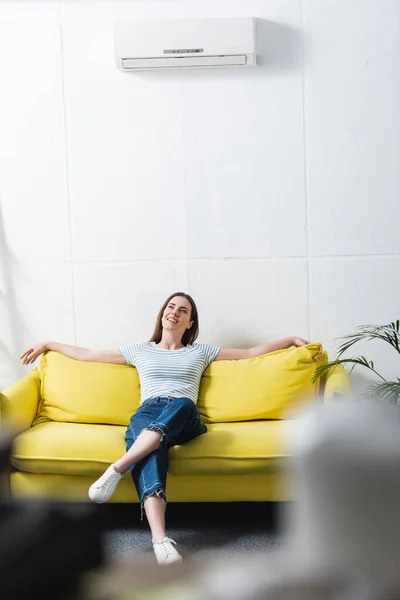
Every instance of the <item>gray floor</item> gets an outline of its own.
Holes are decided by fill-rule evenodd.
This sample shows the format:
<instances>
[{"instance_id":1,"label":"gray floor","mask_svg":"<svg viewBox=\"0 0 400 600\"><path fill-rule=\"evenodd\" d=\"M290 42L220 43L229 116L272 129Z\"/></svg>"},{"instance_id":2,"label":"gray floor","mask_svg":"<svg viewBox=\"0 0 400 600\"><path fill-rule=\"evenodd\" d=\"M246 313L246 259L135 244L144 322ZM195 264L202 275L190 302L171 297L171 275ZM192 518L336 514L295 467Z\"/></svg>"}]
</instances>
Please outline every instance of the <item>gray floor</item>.
<instances>
[{"instance_id":1,"label":"gray floor","mask_svg":"<svg viewBox=\"0 0 400 600\"><path fill-rule=\"evenodd\" d=\"M267 503L229 503L231 504L189 505L170 505L167 510L168 535L177 542L179 551L183 557L196 556L208 558L225 554L238 555L250 554L255 552L281 549L284 544L284 536L279 527L279 506ZM150 534L146 522L140 522L140 514L135 506L133 510L125 506L114 510L114 517L104 531L103 536L105 554L108 560L150 558L153 554Z\"/></svg>"},{"instance_id":2,"label":"gray floor","mask_svg":"<svg viewBox=\"0 0 400 600\"><path fill-rule=\"evenodd\" d=\"M177 548L182 556L200 556L208 558L225 554L249 554L255 551L275 550L281 548L282 540L279 536L266 533L257 533L253 532L234 535L229 531L225 532L221 531L188 529L170 529L168 535L178 543ZM150 537L148 532L125 530L106 532L104 539L105 551L108 560L117 560L121 558L138 559L153 556Z\"/></svg>"}]
</instances>

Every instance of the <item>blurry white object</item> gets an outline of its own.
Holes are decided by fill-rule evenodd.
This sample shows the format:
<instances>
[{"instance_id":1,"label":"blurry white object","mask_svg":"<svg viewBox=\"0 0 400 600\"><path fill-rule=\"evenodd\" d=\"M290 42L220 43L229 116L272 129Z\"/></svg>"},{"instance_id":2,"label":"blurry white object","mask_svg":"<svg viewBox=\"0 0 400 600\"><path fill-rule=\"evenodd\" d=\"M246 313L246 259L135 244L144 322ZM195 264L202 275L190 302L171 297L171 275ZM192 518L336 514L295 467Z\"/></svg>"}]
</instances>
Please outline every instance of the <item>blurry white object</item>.
<instances>
[{"instance_id":1,"label":"blurry white object","mask_svg":"<svg viewBox=\"0 0 400 600\"><path fill-rule=\"evenodd\" d=\"M285 532L288 541L285 548L275 553L265 553L246 559L229 558L206 568L199 582L199 597L211 600L254 600L262 598L274 600L390 600L400 597L400 410L388 405L356 398L325 405L314 406L299 414L293 426L289 441L293 454L293 472L296 500L285 513Z\"/></svg>"},{"instance_id":2,"label":"blurry white object","mask_svg":"<svg viewBox=\"0 0 400 600\"><path fill-rule=\"evenodd\" d=\"M255 31L255 19L251 17L238 17L234 18L216 18L181 20L122 22L114 22L114 41L115 55L118 68L123 71L164 69L235 66L248 67L256 65Z\"/></svg>"},{"instance_id":3,"label":"blurry white object","mask_svg":"<svg viewBox=\"0 0 400 600\"><path fill-rule=\"evenodd\" d=\"M392 584L400 587L399 549L400 537L400 410L391 406L372 401L354 399L317 407L300 418L297 436L293 440L297 502L293 506L292 525L294 552L299 554L305 566L341 573L349 573L373 578L379 587Z\"/></svg>"}]
</instances>

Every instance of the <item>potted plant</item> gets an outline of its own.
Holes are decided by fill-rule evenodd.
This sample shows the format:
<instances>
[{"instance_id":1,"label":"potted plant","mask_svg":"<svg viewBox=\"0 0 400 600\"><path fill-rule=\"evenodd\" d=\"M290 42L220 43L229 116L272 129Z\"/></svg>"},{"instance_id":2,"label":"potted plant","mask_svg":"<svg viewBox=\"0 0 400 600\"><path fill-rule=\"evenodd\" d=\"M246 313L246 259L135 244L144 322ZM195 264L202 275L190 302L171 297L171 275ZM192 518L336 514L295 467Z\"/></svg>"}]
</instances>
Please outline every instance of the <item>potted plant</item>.
<instances>
[{"instance_id":1,"label":"potted plant","mask_svg":"<svg viewBox=\"0 0 400 600\"><path fill-rule=\"evenodd\" d=\"M398 376L396 381L388 381L374 368L374 362L361 355L351 358L342 358L343 354L351 347L360 341L366 341L376 339L381 340L391 345L396 352L400 354L400 320L384 325L363 325L356 328L354 333L340 337L342 342L338 348L337 358L317 368L312 381L315 382L330 369L334 368L339 364L343 365L352 364L350 374L357 365L368 369L374 373L378 377L377 381L371 383L364 392L365 396L375 398L381 401L400 406L400 379Z\"/></svg>"}]
</instances>

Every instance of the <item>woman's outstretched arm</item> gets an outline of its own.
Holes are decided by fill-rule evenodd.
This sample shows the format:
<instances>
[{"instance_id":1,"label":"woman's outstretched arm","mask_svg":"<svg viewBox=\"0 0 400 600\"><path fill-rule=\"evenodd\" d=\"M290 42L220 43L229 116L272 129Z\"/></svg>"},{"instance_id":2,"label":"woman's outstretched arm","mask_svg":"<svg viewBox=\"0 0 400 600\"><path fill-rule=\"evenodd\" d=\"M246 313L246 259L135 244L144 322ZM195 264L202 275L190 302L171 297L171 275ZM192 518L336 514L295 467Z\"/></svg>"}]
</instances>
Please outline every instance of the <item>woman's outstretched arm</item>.
<instances>
[{"instance_id":1,"label":"woman's outstretched arm","mask_svg":"<svg viewBox=\"0 0 400 600\"><path fill-rule=\"evenodd\" d=\"M309 344L308 341L298 337L287 337L270 343L257 346L247 349L221 349L215 360L234 360L252 358L278 350L289 348L293 346L297 347Z\"/></svg>"},{"instance_id":2,"label":"woman's outstretched arm","mask_svg":"<svg viewBox=\"0 0 400 600\"><path fill-rule=\"evenodd\" d=\"M126 365L126 361L118 350L92 350L85 348L50 341L34 345L22 354L20 358L23 364L26 365L32 364L40 355L49 350L55 351L76 360L90 362L96 362Z\"/></svg>"}]
</instances>

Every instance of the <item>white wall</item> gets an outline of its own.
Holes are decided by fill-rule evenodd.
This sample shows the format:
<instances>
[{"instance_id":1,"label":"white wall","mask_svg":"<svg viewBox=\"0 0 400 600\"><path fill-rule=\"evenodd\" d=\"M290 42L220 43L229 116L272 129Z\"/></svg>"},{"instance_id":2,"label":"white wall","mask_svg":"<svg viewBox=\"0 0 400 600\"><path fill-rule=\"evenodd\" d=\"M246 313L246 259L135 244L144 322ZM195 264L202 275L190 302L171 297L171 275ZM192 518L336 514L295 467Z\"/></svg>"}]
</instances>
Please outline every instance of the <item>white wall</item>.
<instances>
[{"instance_id":1,"label":"white wall","mask_svg":"<svg viewBox=\"0 0 400 600\"><path fill-rule=\"evenodd\" d=\"M398 0L299 0L114 1L0 2L0 383L3 388L29 369L20 367L18 357L31 343L49 339L96 348L109 348L150 337L158 309L168 294L181 289L193 295L199 305L201 330L199 341L245 347L293 334L322 342L333 358L337 337L366 322L385 323L400 317L399 166L400 148L400 4ZM113 61L112 20L251 15L258 18L259 66L253 70L234 69L132 74L119 73ZM378 353L390 375L399 374L398 361L378 346Z\"/></svg>"}]
</instances>

